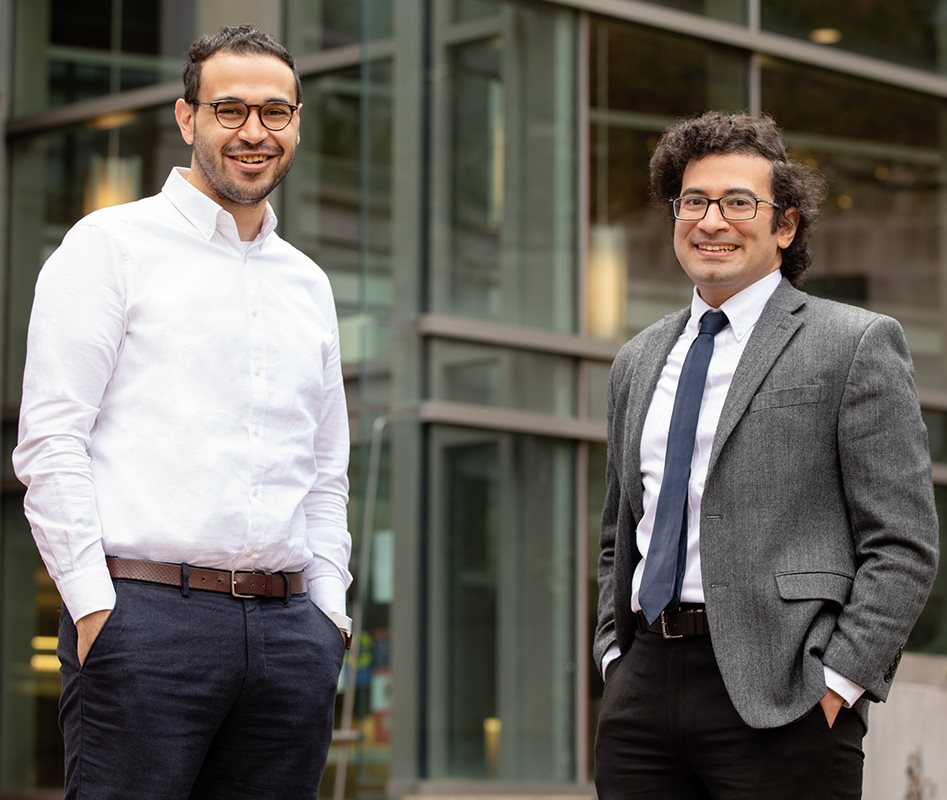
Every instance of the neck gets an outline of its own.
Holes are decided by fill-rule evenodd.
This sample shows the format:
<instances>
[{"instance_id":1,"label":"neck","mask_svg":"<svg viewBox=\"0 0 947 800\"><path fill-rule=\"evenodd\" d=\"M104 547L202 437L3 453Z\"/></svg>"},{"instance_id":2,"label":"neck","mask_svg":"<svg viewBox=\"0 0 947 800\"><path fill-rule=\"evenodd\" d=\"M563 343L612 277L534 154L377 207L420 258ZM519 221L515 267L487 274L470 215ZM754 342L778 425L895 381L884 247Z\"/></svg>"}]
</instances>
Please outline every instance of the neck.
<instances>
[{"instance_id":1,"label":"neck","mask_svg":"<svg viewBox=\"0 0 947 800\"><path fill-rule=\"evenodd\" d=\"M256 238L262 228L263 222L265 217L266 201L262 201L254 206L237 205L230 203L221 203L222 207L232 214L235 220L241 241L251 241Z\"/></svg>"}]
</instances>

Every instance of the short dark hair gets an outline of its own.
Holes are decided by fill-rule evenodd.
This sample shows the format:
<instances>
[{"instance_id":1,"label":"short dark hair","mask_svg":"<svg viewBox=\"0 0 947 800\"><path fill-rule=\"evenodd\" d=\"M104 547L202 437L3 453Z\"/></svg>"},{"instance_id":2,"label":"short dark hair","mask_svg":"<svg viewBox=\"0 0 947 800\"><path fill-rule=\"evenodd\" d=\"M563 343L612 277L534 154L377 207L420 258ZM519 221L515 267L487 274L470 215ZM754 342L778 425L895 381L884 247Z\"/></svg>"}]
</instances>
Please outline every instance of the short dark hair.
<instances>
[{"instance_id":1,"label":"short dark hair","mask_svg":"<svg viewBox=\"0 0 947 800\"><path fill-rule=\"evenodd\" d=\"M761 156L772 163L772 191L774 200L781 209L795 208L798 214L798 225L793 241L782 253L781 272L794 285L798 285L811 260L808 247L813 225L817 220L826 191L825 179L817 171L790 158L780 130L770 115L731 114L712 111L679 122L667 129L658 142L650 161L651 192L655 203L673 218L671 201L680 194L684 172L689 163L710 155L735 153ZM773 214L774 233L779 223L779 214Z\"/></svg>"},{"instance_id":2,"label":"short dark hair","mask_svg":"<svg viewBox=\"0 0 947 800\"><path fill-rule=\"evenodd\" d=\"M184 89L184 100L191 104L197 103L203 62L219 52L227 52L239 54L260 54L273 56L283 62L292 70L295 82L296 104L302 101L302 88L293 57L285 47L268 34L250 25L222 26L216 33L206 35L192 43L187 53L183 75Z\"/></svg>"}]
</instances>

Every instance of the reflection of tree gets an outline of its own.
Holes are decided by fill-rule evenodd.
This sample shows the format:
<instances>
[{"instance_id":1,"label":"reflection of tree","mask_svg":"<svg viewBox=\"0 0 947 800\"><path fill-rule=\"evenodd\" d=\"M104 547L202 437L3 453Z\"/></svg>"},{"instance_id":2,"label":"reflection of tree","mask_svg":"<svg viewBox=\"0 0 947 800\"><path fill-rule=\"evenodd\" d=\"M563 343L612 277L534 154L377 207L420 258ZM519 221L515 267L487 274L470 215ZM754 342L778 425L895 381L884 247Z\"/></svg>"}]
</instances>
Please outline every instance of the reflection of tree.
<instances>
[{"instance_id":1,"label":"reflection of tree","mask_svg":"<svg viewBox=\"0 0 947 800\"><path fill-rule=\"evenodd\" d=\"M906 773L908 781L904 800L933 800L936 795L936 785L932 780L924 778L923 769L923 760L919 750L914 750L908 757Z\"/></svg>"}]
</instances>

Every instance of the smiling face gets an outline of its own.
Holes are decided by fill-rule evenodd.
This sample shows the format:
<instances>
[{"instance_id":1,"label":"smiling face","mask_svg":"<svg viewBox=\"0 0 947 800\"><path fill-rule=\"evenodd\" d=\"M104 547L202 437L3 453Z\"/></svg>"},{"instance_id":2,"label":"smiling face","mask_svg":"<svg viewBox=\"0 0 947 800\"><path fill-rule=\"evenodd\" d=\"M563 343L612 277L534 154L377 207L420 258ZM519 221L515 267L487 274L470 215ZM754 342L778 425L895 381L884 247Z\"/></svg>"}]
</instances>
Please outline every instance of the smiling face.
<instances>
[{"instance_id":1,"label":"smiling face","mask_svg":"<svg viewBox=\"0 0 947 800\"><path fill-rule=\"evenodd\" d=\"M295 114L287 127L279 131L271 131L262 125L257 108L252 109L245 123L237 129L226 129L218 123L213 108L206 105L193 106L180 99L176 102L175 113L184 141L193 146L191 169L187 180L231 212L261 205L286 175L292 164L299 139L299 114ZM239 100L251 106L273 102L297 103L294 74L289 66L276 57L262 54L240 54L223 51L215 54L202 64L198 100L205 103L221 100Z\"/></svg>"},{"instance_id":2,"label":"smiling face","mask_svg":"<svg viewBox=\"0 0 947 800\"><path fill-rule=\"evenodd\" d=\"M703 220L675 220L674 249L680 264L697 288L701 298L715 309L735 294L781 266L781 250L791 243L796 230L797 216L795 209L776 209L766 204L760 204L755 219L740 221L728 221L722 217L717 204L710 204ZM715 198L733 194L744 194L772 201L772 167L768 160L760 156L736 153L711 155L689 163L683 174L681 195ZM775 233L773 227L773 214L780 214Z\"/></svg>"}]
</instances>

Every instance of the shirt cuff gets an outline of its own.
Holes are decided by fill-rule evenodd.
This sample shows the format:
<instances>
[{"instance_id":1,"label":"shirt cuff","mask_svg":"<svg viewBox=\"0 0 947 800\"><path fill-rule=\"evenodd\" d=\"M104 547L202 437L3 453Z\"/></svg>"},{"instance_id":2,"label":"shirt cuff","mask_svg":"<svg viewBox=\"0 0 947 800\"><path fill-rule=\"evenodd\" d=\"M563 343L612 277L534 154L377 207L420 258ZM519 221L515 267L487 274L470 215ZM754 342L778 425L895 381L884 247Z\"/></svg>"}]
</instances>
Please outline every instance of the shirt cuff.
<instances>
[{"instance_id":1,"label":"shirt cuff","mask_svg":"<svg viewBox=\"0 0 947 800\"><path fill-rule=\"evenodd\" d=\"M840 695L843 699L845 707L850 708L861 696L864 692L864 688L845 677L826 665L823 665L826 686Z\"/></svg>"},{"instance_id":2,"label":"shirt cuff","mask_svg":"<svg viewBox=\"0 0 947 800\"><path fill-rule=\"evenodd\" d=\"M308 591L310 600L325 613L333 612L345 615L346 609L346 587L340 579L333 576L319 576L308 581Z\"/></svg>"},{"instance_id":3,"label":"shirt cuff","mask_svg":"<svg viewBox=\"0 0 947 800\"><path fill-rule=\"evenodd\" d=\"M602 659L601 670L602 676L604 681L609 665L621 655L619 646L614 642L608 649Z\"/></svg>"},{"instance_id":4,"label":"shirt cuff","mask_svg":"<svg viewBox=\"0 0 947 800\"><path fill-rule=\"evenodd\" d=\"M103 557L101 566L64 576L57 581L57 587L64 604L74 622L95 611L115 609L116 595L113 582Z\"/></svg>"}]
</instances>

